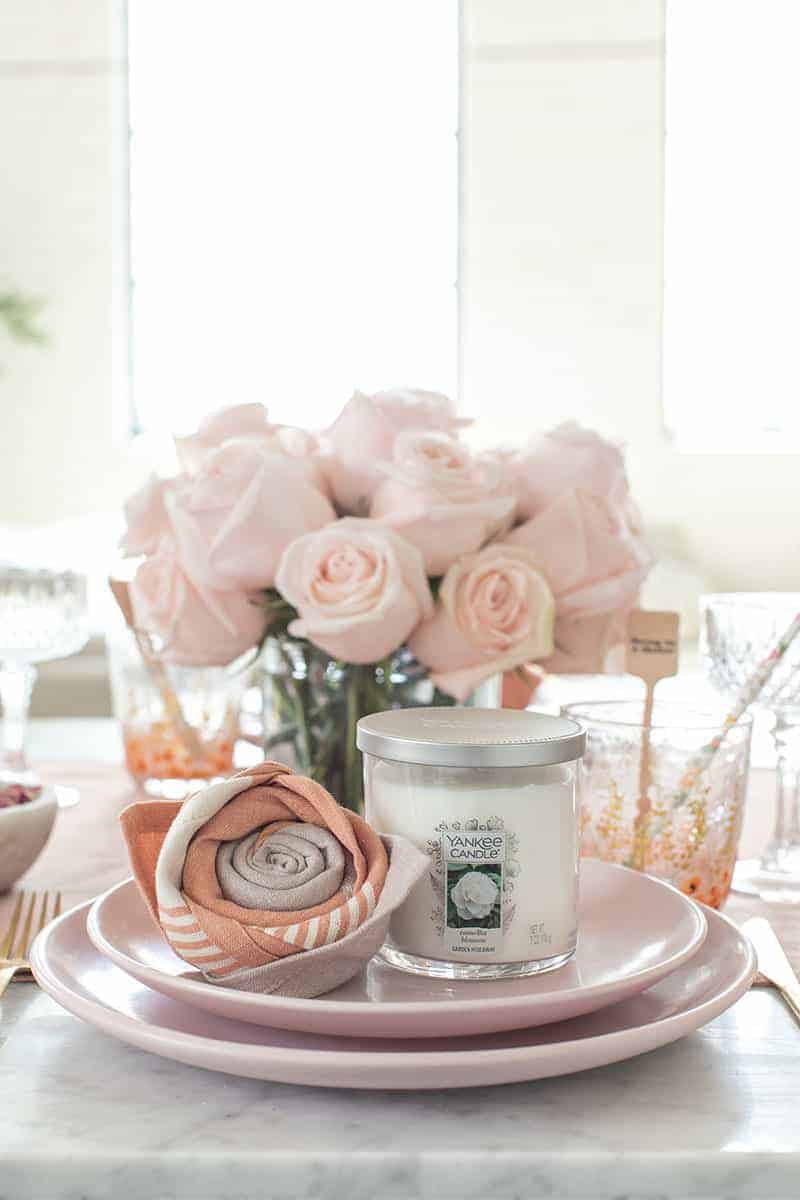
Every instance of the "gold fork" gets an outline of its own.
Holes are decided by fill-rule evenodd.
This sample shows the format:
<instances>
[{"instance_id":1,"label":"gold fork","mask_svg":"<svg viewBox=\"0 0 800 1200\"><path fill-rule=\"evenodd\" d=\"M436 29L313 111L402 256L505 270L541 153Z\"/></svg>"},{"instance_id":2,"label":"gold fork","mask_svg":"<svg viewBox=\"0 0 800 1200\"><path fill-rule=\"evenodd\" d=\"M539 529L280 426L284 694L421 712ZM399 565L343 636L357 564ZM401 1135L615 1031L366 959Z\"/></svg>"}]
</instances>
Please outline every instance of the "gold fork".
<instances>
[{"instance_id":1,"label":"gold fork","mask_svg":"<svg viewBox=\"0 0 800 1200\"><path fill-rule=\"evenodd\" d=\"M34 891L27 895L23 892L19 893L8 928L0 941L0 997L14 977L19 973L21 978L32 978L28 957L33 940L48 922L61 914L61 892L56 893L52 909L48 915L49 903L49 892L44 892L40 902L38 919L34 919L38 894ZM21 930L18 935L18 930L24 907L25 913Z\"/></svg>"}]
</instances>

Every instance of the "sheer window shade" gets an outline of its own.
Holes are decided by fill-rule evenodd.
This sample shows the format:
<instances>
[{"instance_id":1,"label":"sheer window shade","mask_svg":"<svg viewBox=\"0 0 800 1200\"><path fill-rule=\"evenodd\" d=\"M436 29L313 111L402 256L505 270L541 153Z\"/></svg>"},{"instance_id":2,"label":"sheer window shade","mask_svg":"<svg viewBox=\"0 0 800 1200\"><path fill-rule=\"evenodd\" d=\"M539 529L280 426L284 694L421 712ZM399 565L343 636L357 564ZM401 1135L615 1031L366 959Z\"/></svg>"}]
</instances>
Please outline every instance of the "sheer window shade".
<instances>
[{"instance_id":1,"label":"sheer window shade","mask_svg":"<svg viewBox=\"0 0 800 1200\"><path fill-rule=\"evenodd\" d=\"M244 400L263 399L274 419L315 426L328 422L356 386L368 391L400 382L454 392L456 384L458 6L454 0L225 0L142 0L130 6L133 347L135 415L139 426L152 431L191 426L208 409Z\"/></svg>"}]
</instances>

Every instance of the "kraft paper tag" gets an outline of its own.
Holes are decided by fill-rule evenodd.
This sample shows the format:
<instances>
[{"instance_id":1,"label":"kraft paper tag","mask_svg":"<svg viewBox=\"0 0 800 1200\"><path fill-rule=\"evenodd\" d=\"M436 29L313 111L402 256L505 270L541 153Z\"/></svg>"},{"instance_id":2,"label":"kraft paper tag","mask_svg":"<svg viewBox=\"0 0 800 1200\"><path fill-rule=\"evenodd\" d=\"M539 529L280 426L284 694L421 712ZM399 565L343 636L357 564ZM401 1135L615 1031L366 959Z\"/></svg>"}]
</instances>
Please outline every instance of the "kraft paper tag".
<instances>
[{"instance_id":1,"label":"kraft paper tag","mask_svg":"<svg viewBox=\"0 0 800 1200\"><path fill-rule=\"evenodd\" d=\"M676 675L678 668L679 613L675 612L636 609L631 612L628 622L625 667L626 672L643 679L650 688L660 679Z\"/></svg>"}]
</instances>

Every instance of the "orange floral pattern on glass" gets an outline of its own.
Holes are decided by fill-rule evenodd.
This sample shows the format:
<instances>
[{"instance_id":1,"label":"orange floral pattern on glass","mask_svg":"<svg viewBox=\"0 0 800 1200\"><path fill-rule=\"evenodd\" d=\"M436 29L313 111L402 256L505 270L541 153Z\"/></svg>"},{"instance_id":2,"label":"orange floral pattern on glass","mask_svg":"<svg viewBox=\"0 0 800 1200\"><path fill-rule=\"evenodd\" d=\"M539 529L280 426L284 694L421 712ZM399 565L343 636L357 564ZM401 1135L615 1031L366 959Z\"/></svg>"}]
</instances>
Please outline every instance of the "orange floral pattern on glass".
<instances>
[{"instance_id":1,"label":"orange floral pattern on glass","mask_svg":"<svg viewBox=\"0 0 800 1200\"><path fill-rule=\"evenodd\" d=\"M126 764L131 775L138 781L176 779L209 779L230 774L233 769L234 731L229 728L201 743L201 757L192 757L172 726L164 721L155 721L151 725L122 727Z\"/></svg>"},{"instance_id":2,"label":"orange floral pattern on glass","mask_svg":"<svg viewBox=\"0 0 800 1200\"><path fill-rule=\"evenodd\" d=\"M741 806L735 794L726 801L712 800L710 788L698 788L685 805L673 808L659 799L654 802L642 834L644 841L642 860L646 871L672 883L687 895L714 908L720 908L729 894L742 817ZM581 854L631 866L634 859L635 802L626 796L617 782L611 779L605 801L595 813L585 799L581 811Z\"/></svg>"}]
</instances>

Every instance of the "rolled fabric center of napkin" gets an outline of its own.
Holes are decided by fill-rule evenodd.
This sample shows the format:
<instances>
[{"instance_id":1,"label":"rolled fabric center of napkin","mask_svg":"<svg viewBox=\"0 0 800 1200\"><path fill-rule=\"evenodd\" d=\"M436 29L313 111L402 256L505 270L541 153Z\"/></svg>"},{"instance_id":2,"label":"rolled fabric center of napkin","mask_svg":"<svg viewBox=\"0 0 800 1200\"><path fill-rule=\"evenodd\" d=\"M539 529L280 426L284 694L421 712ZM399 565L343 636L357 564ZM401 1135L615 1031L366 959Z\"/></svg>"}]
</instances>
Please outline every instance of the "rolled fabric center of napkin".
<instances>
[{"instance_id":1,"label":"rolled fabric center of napkin","mask_svg":"<svg viewBox=\"0 0 800 1200\"><path fill-rule=\"evenodd\" d=\"M337 893L344 881L346 867L345 854L340 842L328 829L305 822L294 822L286 825L277 824L258 830L238 840L221 843L216 853L216 874L223 897L245 908L259 910L296 911L322 904Z\"/></svg>"}]
</instances>

